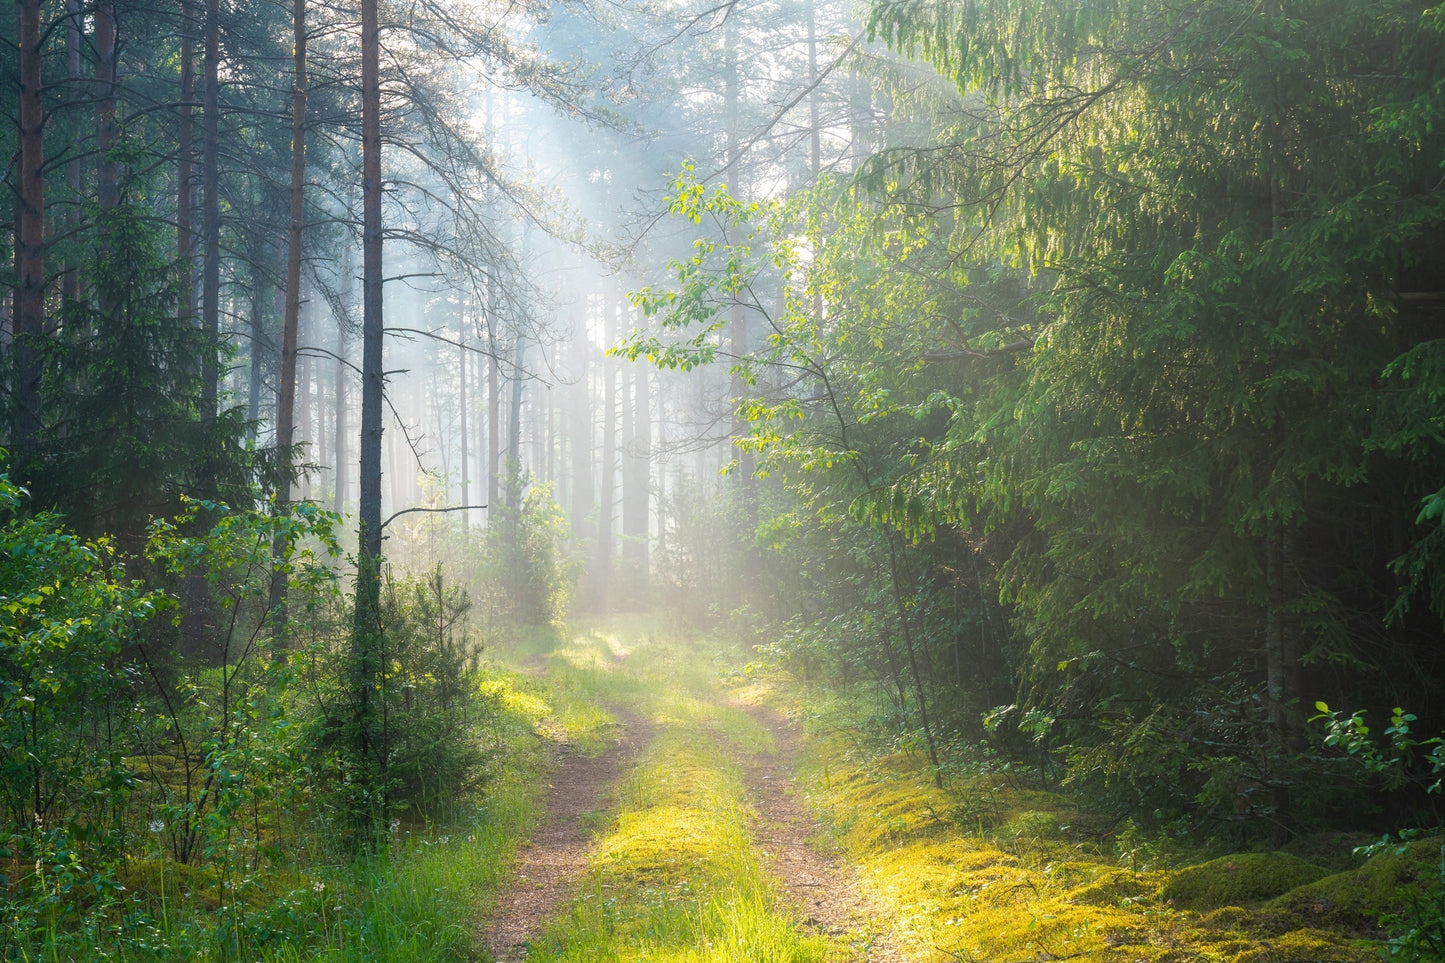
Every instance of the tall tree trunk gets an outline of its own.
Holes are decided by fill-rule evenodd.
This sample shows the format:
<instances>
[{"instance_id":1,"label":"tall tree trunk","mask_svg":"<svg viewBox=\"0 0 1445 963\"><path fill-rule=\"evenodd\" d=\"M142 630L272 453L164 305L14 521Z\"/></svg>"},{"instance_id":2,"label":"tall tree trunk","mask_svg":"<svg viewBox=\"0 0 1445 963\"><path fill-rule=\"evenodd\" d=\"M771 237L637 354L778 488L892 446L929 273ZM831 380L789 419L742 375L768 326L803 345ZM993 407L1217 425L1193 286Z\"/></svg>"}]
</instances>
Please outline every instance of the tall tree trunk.
<instances>
[{"instance_id":1,"label":"tall tree trunk","mask_svg":"<svg viewBox=\"0 0 1445 963\"><path fill-rule=\"evenodd\" d=\"M265 378L265 362L272 353L272 345L265 318L265 277L260 263L266 255L263 243L252 246L249 315L250 332L249 345L250 372L248 382L247 407L248 437L251 442L255 442L262 416L261 405L261 391Z\"/></svg>"},{"instance_id":2,"label":"tall tree trunk","mask_svg":"<svg viewBox=\"0 0 1445 963\"><path fill-rule=\"evenodd\" d=\"M488 281L488 338L489 356L488 379L487 446L487 498L489 523L498 504L499 492L499 482L502 472L501 459L502 447L500 439L500 358L496 327L498 323L495 307L497 299L493 287L495 279Z\"/></svg>"},{"instance_id":3,"label":"tall tree trunk","mask_svg":"<svg viewBox=\"0 0 1445 963\"><path fill-rule=\"evenodd\" d=\"M456 308L458 340L458 403L460 455L460 506L470 505L468 406L469 348L467 344L467 320L464 300L460 301ZM468 537L470 526L470 509L464 507L462 511L462 532L464 544Z\"/></svg>"},{"instance_id":4,"label":"tall tree trunk","mask_svg":"<svg viewBox=\"0 0 1445 963\"><path fill-rule=\"evenodd\" d=\"M520 376L525 358L525 342L519 334L516 339L514 351L513 376L511 380L511 398L507 436L507 456L505 460L506 484L506 505L515 513L521 508L521 481L524 451L522 443L521 416L523 403L524 381Z\"/></svg>"},{"instance_id":5,"label":"tall tree trunk","mask_svg":"<svg viewBox=\"0 0 1445 963\"><path fill-rule=\"evenodd\" d=\"M282 470L277 502L283 506L290 500L293 469L294 415L296 392L296 360L301 298L301 264L304 229L305 167L305 133L308 86L306 52L306 0L293 0L293 87L291 117L291 143L288 229L280 375L277 405L277 442Z\"/></svg>"},{"instance_id":6,"label":"tall tree trunk","mask_svg":"<svg viewBox=\"0 0 1445 963\"><path fill-rule=\"evenodd\" d=\"M935 788L943 789L942 775L934 734L929 716L925 689L922 682L911 619L903 594L898 561L900 537L891 531L886 531L883 536L887 540L893 596L903 638L916 700L919 707L921 724L924 730L926 744L934 774Z\"/></svg>"},{"instance_id":7,"label":"tall tree trunk","mask_svg":"<svg viewBox=\"0 0 1445 963\"><path fill-rule=\"evenodd\" d=\"M349 437L349 417L347 343L347 318L339 315L336 319L337 326L335 348L334 391L333 389L335 419L332 463L334 468L333 486L333 510L339 514L345 510L351 452ZM342 305L350 305L353 265L351 248L348 244L343 255L342 286Z\"/></svg>"},{"instance_id":8,"label":"tall tree trunk","mask_svg":"<svg viewBox=\"0 0 1445 963\"><path fill-rule=\"evenodd\" d=\"M219 34L220 0L207 0L204 44L202 185L203 199L203 228L202 311L203 347L201 398L201 418L208 433L213 430L217 417L219 366L220 269L219 129ZM206 478L204 487L213 488L213 479Z\"/></svg>"},{"instance_id":9,"label":"tall tree trunk","mask_svg":"<svg viewBox=\"0 0 1445 963\"><path fill-rule=\"evenodd\" d=\"M197 306L194 266L195 237L191 218L194 199L193 176L194 149L193 144L193 103L195 95L195 21L191 0L181 0L181 81L179 113L176 187L177 193L177 260L180 288L178 311L183 322L194 318Z\"/></svg>"},{"instance_id":10,"label":"tall tree trunk","mask_svg":"<svg viewBox=\"0 0 1445 963\"><path fill-rule=\"evenodd\" d=\"M116 72L116 30L114 0L100 0L94 11L96 60L95 70L97 93L96 132L98 157L97 168L97 200L102 211L113 211L119 203L119 169L109 155L117 133Z\"/></svg>"},{"instance_id":11,"label":"tall tree trunk","mask_svg":"<svg viewBox=\"0 0 1445 963\"><path fill-rule=\"evenodd\" d=\"M42 426L41 410L42 340L44 332L44 227L45 207L43 169L44 162L40 16L40 0L16 0L19 65L17 224L15 230L15 257L17 277L13 309L15 372L14 395L16 410L13 440L18 451L28 454Z\"/></svg>"},{"instance_id":12,"label":"tall tree trunk","mask_svg":"<svg viewBox=\"0 0 1445 963\"><path fill-rule=\"evenodd\" d=\"M603 357L603 392L601 410L603 433L599 487L599 512L597 536L596 571L594 579L596 605L599 611L607 611L610 606L611 576L613 560L613 524L616 496L616 448L617 424L616 385L617 373L615 360ZM604 315L604 345L611 346L617 338L618 314L618 300L614 285L609 285L605 296Z\"/></svg>"},{"instance_id":13,"label":"tall tree trunk","mask_svg":"<svg viewBox=\"0 0 1445 963\"><path fill-rule=\"evenodd\" d=\"M575 373L575 381L571 388L572 440L570 447L572 456L571 529L580 536L586 531L593 505L592 450L593 437L592 418L592 400L590 392L590 366L591 346L587 336L585 317L585 304L578 309L583 319L579 331L574 332L574 343L577 347L578 369Z\"/></svg>"},{"instance_id":14,"label":"tall tree trunk","mask_svg":"<svg viewBox=\"0 0 1445 963\"><path fill-rule=\"evenodd\" d=\"M306 0L293 0L293 85L291 126L292 130L288 229L282 334L276 425L279 475L276 505L283 513L291 501L294 470L293 456L296 391L297 348L301 298L301 260L304 229L305 131L308 84L306 54ZM275 614L274 635L280 642L286 639L287 604L286 579L273 578L271 600ZM273 554L278 555L284 550L284 541L279 534L273 545Z\"/></svg>"},{"instance_id":15,"label":"tall tree trunk","mask_svg":"<svg viewBox=\"0 0 1445 963\"><path fill-rule=\"evenodd\" d=\"M742 487L745 502L751 515L753 502L752 494L753 452L739 444L749 429L742 412L745 387L739 367L748 350L747 316L742 302L735 300L730 308L729 347L734 367L731 377L731 390L734 409L732 433L734 439L733 454L738 464L738 484ZM725 39L726 74L725 91L728 185L734 196L741 199L743 191L740 138L740 80L737 29L734 17L728 17Z\"/></svg>"},{"instance_id":16,"label":"tall tree trunk","mask_svg":"<svg viewBox=\"0 0 1445 963\"><path fill-rule=\"evenodd\" d=\"M386 814L385 749L374 691L380 676L380 600L382 459L384 390L382 293L383 289L382 258L379 30L377 0L361 0L362 121L361 126L363 213L363 321L361 425L359 458L358 561L353 644L352 730L354 778L362 797L357 800L357 843L364 848L370 847Z\"/></svg>"},{"instance_id":17,"label":"tall tree trunk","mask_svg":"<svg viewBox=\"0 0 1445 963\"><path fill-rule=\"evenodd\" d=\"M646 580L648 561L648 518L650 494L650 460L651 434L648 371L638 366L632 373L633 397L626 402L632 410L632 429L628 444L623 505L624 554L633 564L642 580Z\"/></svg>"},{"instance_id":18,"label":"tall tree trunk","mask_svg":"<svg viewBox=\"0 0 1445 963\"><path fill-rule=\"evenodd\" d=\"M1293 579L1294 529L1288 522L1279 522L1265 542L1266 579L1268 599L1265 617L1265 646L1267 707L1270 732L1268 738L1271 761L1271 838L1275 845L1284 845L1293 833L1293 807L1287 771L1293 758L1305 748L1298 710L1302 689L1299 631L1289 607L1296 593Z\"/></svg>"},{"instance_id":19,"label":"tall tree trunk","mask_svg":"<svg viewBox=\"0 0 1445 963\"><path fill-rule=\"evenodd\" d=\"M83 13L80 0L66 0L67 22L67 55L68 77L78 90L82 80L81 54ZM83 189L82 161L78 155L66 162L67 181L74 207L67 220L70 230L77 230L82 222L80 203ZM81 296L81 267L70 255L67 260L62 281L62 305L69 305L79 301Z\"/></svg>"}]
</instances>

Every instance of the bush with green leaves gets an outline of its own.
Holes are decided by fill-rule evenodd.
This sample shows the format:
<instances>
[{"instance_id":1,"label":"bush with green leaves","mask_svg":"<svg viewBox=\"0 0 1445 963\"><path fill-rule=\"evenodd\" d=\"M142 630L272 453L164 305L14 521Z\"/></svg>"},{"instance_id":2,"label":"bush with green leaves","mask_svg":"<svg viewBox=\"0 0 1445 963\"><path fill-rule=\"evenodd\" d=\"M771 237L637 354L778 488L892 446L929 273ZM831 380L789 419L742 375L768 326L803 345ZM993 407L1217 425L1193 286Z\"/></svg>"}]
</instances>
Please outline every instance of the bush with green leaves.
<instances>
[{"instance_id":1,"label":"bush with green leaves","mask_svg":"<svg viewBox=\"0 0 1445 963\"><path fill-rule=\"evenodd\" d=\"M382 588L379 625L368 639L369 658L377 667L366 688L358 691L357 650L349 606L341 598L319 607L310 621L314 631L299 641L293 662L297 674L296 711L303 724L303 766L319 789L316 814L323 823L373 832L403 814L444 820L468 793L485 783L488 758L479 733L493 722L495 706L481 695L480 636L467 618L472 606L466 590L448 580L440 564L421 577L387 572ZM351 842L365 850L377 841L358 837ZM369 721L364 733L360 729L363 712Z\"/></svg>"}]
</instances>

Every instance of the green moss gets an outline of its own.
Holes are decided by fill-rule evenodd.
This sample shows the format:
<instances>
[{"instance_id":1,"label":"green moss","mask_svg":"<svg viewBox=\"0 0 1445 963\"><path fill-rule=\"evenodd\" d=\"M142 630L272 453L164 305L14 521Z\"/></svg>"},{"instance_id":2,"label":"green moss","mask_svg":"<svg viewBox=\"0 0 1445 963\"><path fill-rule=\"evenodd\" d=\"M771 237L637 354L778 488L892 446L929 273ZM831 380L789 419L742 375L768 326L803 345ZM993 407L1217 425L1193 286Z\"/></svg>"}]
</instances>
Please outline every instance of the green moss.
<instances>
[{"instance_id":1,"label":"green moss","mask_svg":"<svg viewBox=\"0 0 1445 963\"><path fill-rule=\"evenodd\" d=\"M1267 923L1257 912L1234 906L1227 906L1209 912L1204 915L1203 922L1204 927L1209 930L1257 935L1270 929Z\"/></svg>"},{"instance_id":2,"label":"green moss","mask_svg":"<svg viewBox=\"0 0 1445 963\"><path fill-rule=\"evenodd\" d=\"M1104 906L1118 906L1150 900L1156 897L1160 887L1160 875L1150 873L1140 873L1124 869L1112 869L1104 868L1094 881L1076 888L1069 895L1070 902L1081 905Z\"/></svg>"},{"instance_id":3,"label":"green moss","mask_svg":"<svg viewBox=\"0 0 1445 963\"><path fill-rule=\"evenodd\" d=\"M1276 936L1263 945L1246 949L1233 957L1230 963L1286 963L1291 960L1301 963L1325 960L1336 961L1374 961L1379 959L1379 949L1342 940L1335 934L1315 929L1301 929Z\"/></svg>"},{"instance_id":4,"label":"green moss","mask_svg":"<svg viewBox=\"0 0 1445 963\"><path fill-rule=\"evenodd\" d=\"M1316 881L1327 875L1327 871L1288 854L1275 852L1237 854L1178 870L1160 892L1160 898L1182 909L1208 910L1226 906L1260 903L1296 888Z\"/></svg>"},{"instance_id":5,"label":"green moss","mask_svg":"<svg viewBox=\"0 0 1445 963\"><path fill-rule=\"evenodd\" d=\"M1365 935L1377 935L1381 916L1408 913L1421 886L1431 880L1438 867L1441 839L1435 838L1415 843L1401 853L1392 848L1374 855L1359 869L1331 875L1290 890L1269 903L1267 909L1279 919L1282 926L1306 925L1332 928Z\"/></svg>"},{"instance_id":6,"label":"green moss","mask_svg":"<svg viewBox=\"0 0 1445 963\"><path fill-rule=\"evenodd\" d=\"M153 859L131 862L117 872L117 881L137 899L155 908L163 903L189 905L213 911L221 905L222 888L218 872L212 867L197 867L176 863L166 859Z\"/></svg>"}]
</instances>

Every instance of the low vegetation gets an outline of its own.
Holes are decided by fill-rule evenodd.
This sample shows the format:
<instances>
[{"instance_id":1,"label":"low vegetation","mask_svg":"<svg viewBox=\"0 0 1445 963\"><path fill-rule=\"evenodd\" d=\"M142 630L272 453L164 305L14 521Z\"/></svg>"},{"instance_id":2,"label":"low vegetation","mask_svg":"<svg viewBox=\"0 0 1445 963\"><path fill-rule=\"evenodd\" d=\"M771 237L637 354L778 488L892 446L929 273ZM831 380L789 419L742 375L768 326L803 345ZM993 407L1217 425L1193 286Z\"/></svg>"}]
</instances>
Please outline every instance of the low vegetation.
<instances>
[{"instance_id":1,"label":"low vegetation","mask_svg":"<svg viewBox=\"0 0 1445 963\"><path fill-rule=\"evenodd\" d=\"M1104 819L993 756L950 760L957 770L972 769L937 788L926 753L885 748L866 738L857 703L811 700L796 688L753 684L748 695L804 714L810 736L806 767L797 776L830 835L862 869L870 897L901 927L922 960L999 961L1054 959L1165 961L1376 961L1388 953L1392 959L1440 959L1440 897L1445 836L1425 836L1406 842L1370 844L1370 837L1329 834L1296 840L1292 847L1305 855L1261 849L1219 854L1223 841L1142 831L1132 823Z\"/></svg>"}]
</instances>

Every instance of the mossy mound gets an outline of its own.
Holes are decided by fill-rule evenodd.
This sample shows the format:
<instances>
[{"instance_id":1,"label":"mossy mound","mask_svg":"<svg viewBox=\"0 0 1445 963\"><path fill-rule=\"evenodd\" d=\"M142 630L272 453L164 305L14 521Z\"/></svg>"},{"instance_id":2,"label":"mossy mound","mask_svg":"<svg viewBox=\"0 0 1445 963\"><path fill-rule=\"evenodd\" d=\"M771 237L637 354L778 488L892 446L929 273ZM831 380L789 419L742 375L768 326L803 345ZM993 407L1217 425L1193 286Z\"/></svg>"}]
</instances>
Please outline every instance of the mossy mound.
<instances>
[{"instance_id":1,"label":"mossy mound","mask_svg":"<svg viewBox=\"0 0 1445 963\"><path fill-rule=\"evenodd\" d=\"M1204 915L1202 922L1206 929L1219 932L1228 932L1252 935L1258 935L1272 930L1267 920L1261 918L1260 913L1235 906L1227 906L1209 912Z\"/></svg>"},{"instance_id":2,"label":"mossy mound","mask_svg":"<svg viewBox=\"0 0 1445 963\"><path fill-rule=\"evenodd\" d=\"M1324 878L1328 871L1288 854L1276 852L1236 854L1176 871L1160 892L1160 898L1178 908L1205 911L1227 906L1237 906L1261 903L1281 894Z\"/></svg>"},{"instance_id":3,"label":"mossy mound","mask_svg":"<svg viewBox=\"0 0 1445 963\"><path fill-rule=\"evenodd\" d=\"M1390 848L1373 856L1359 869L1330 875L1283 893L1267 905L1266 909L1278 918L1282 926L1294 927L1301 925L1332 928L1365 935L1378 935L1381 916L1408 913L1421 889L1438 875L1442 837L1412 843L1402 852Z\"/></svg>"},{"instance_id":4,"label":"mossy mound","mask_svg":"<svg viewBox=\"0 0 1445 963\"><path fill-rule=\"evenodd\" d=\"M117 881L138 900L154 908L166 904L182 903L214 911L222 905L223 890L219 873L213 867L197 867L173 862L167 859L150 859L130 863L117 871Z\"/></svg>"},{"instance_id":5,"label":"mossy mound","mask_svg":"<svg viewBox=\"0 0 1445 963\"><path fill-rule=\"evenodd\" d=\"M1074 904L1104 907L1118 906L1152 899L1157 896L1160 886L1159 874L1143 874L1123 869L1104 868L1094 880L1073 890L1069 895L1069 901Z\"/></svg>"},{"instance_id":6,"label":"mossy mound","mask_svg":"<svg viewBox=\"0 0 1445 963\"><path fill-rule=\"evenodd\" d=\"M1365 863L1366 858L1355 850L1374 842L1376 838L1368 834L1341 832L1326 832L1297 837L1282 847L1280 851L1297 857L1335 873L1358 869Z\"/></svg>"},{"instance_id":7,"label":"mossy mound","mask_svg":"<svg viewBox=\"0 0 1445 963\"><path fill-rule=\"evenodd\" d=\"M1325 960L1363 960L1378 959L1378 949L1370 946L1353 945L1340 939L1336 934L1314 929L1300 929L1273 937L1264 945L1252 947L1232 957L1231 963L1314 963Z\"/></svg>"},{"instance_id":8,"label":"mossy mound","mask_svg":"<svg viewBox=\"0 0 1445 963\"><path fill-rule=\"evenodd\" d=\"M630 886L666 886L683 879L715 878L725 874L726 828L710 816L686 806L657 806L641 812L626 812L619 817L616 831L600 841L597 857L599 865L612 880Z\"/></svg>"}]
</instances>

